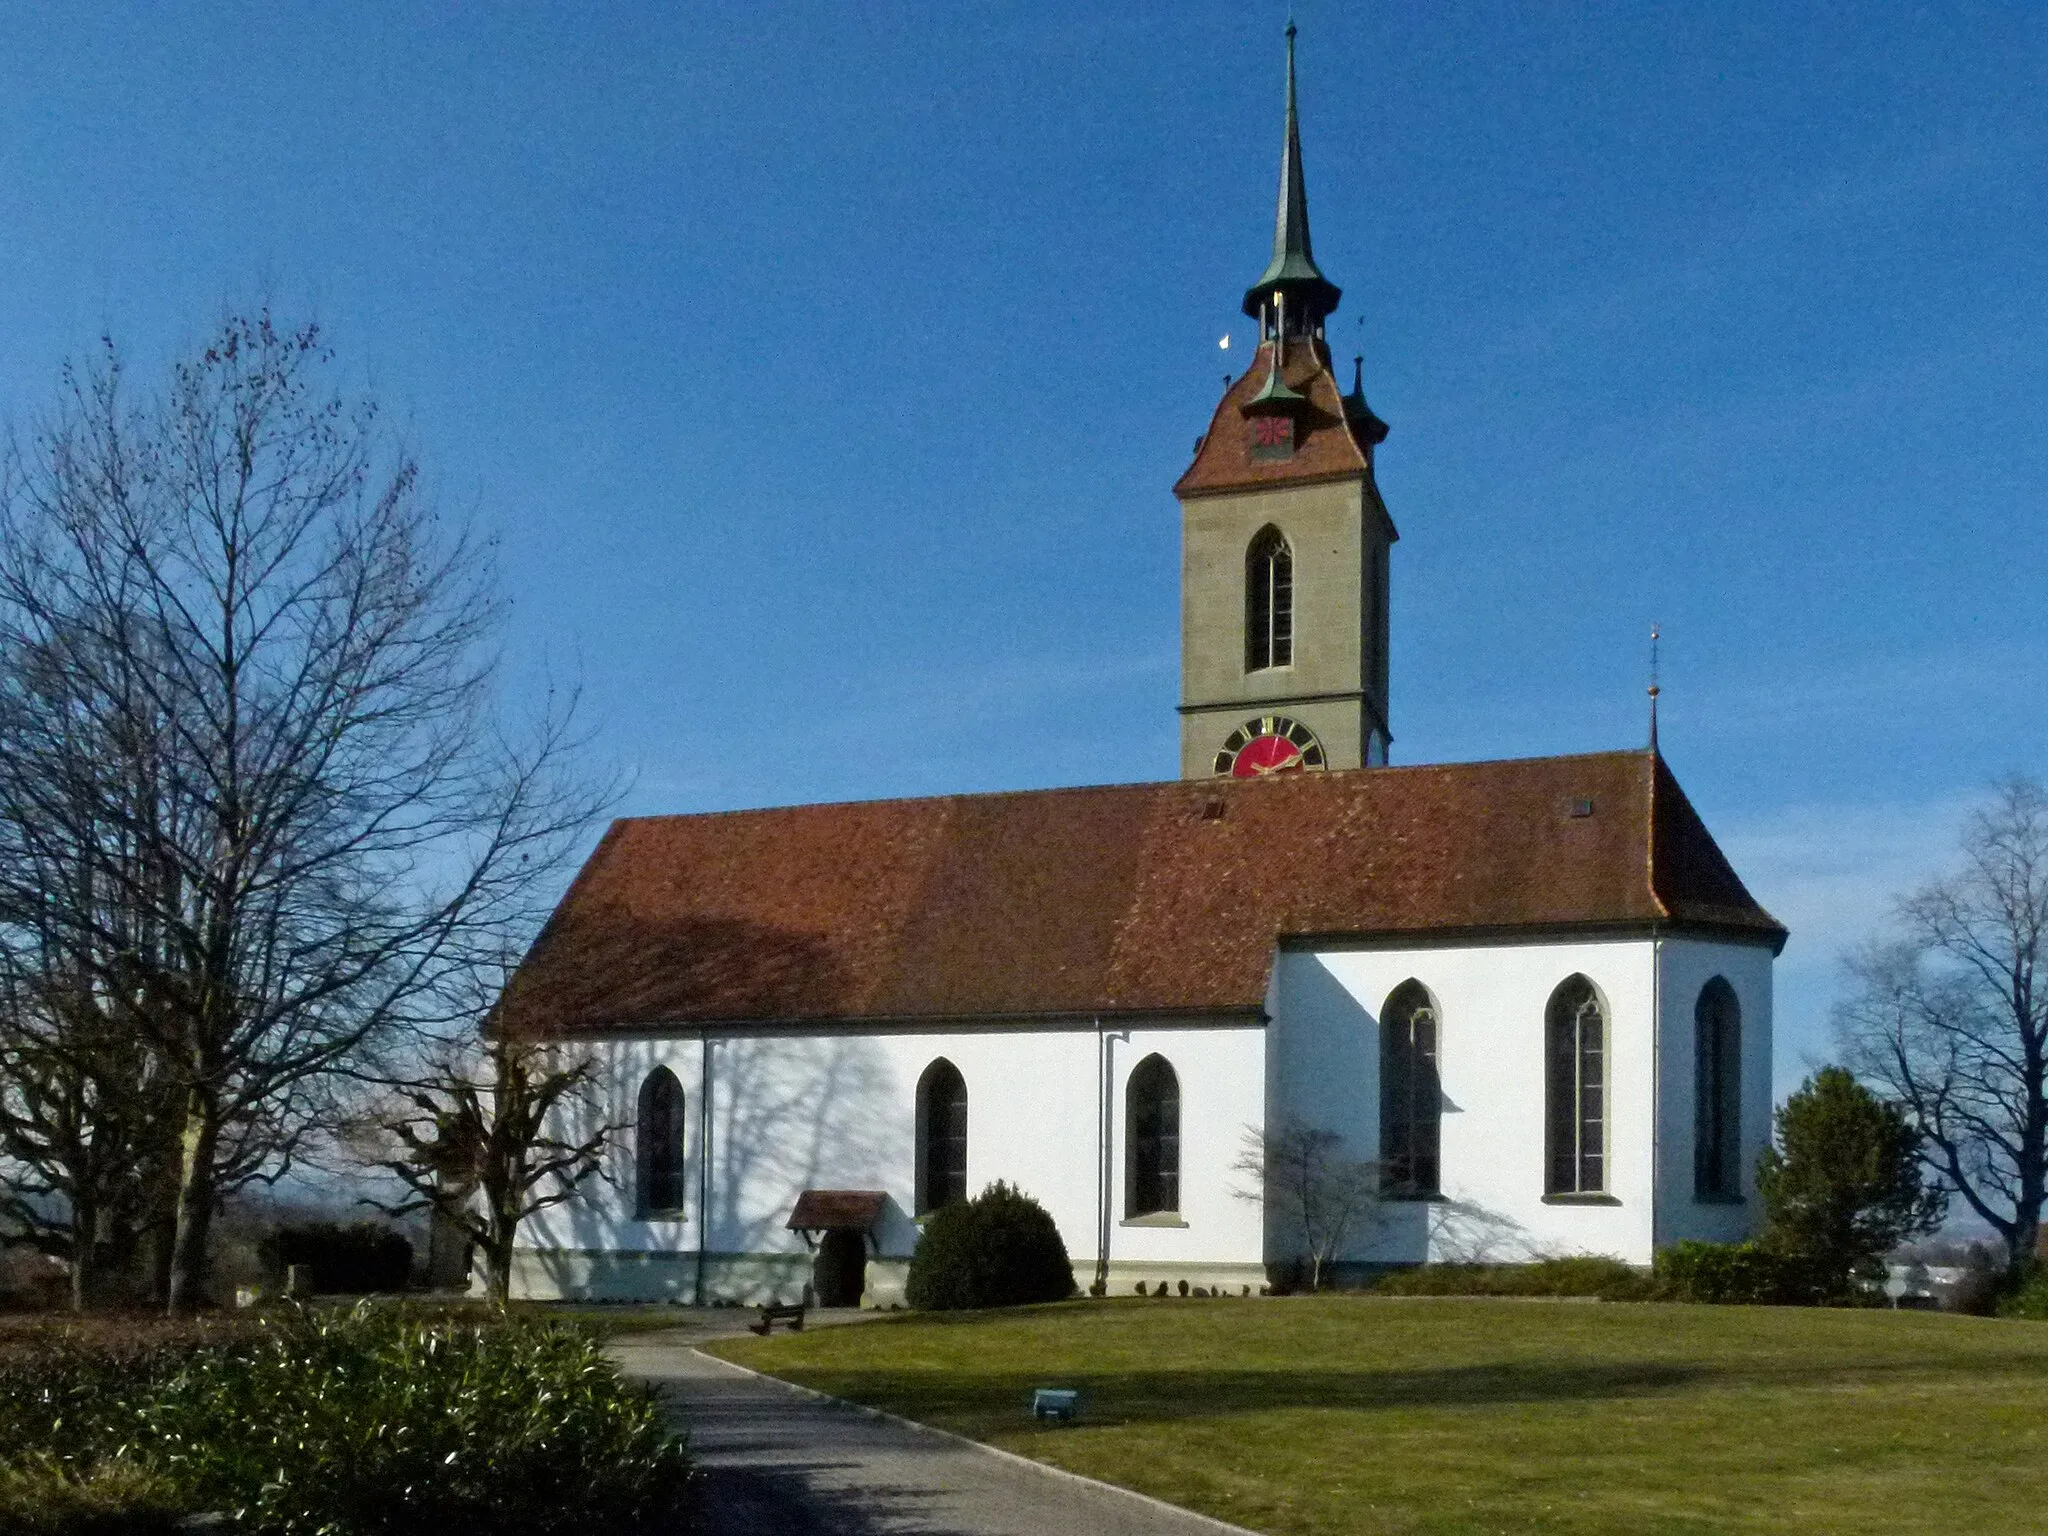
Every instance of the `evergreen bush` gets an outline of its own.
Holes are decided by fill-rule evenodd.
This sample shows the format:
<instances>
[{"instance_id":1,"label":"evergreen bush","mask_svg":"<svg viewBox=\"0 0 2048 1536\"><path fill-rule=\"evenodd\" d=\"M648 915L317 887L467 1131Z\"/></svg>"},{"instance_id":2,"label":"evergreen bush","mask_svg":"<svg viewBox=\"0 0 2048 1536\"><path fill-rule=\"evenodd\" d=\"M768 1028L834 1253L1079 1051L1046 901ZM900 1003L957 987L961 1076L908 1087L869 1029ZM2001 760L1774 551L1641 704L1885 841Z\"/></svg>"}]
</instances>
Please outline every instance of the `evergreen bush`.
<instances>
[{"instance_id":1,"label":"evergreen bush","mask_svg":"<svg viewBox=\"0 0 2048 1536\"><path fill-rule=\"evenodd\" d=\"M1922 1139L1900 1105L1880 1099L1842 1067L1824 1067L1806 1080L1776 1112L1776 1144L1763 1150L1755 1181L1765 1217L1760 1246L1803 1262L1819 1299L1850 1301L1883 1283L1885 1255L1905 1241L1938 1229L1946 1207L1944 1192L1925 1183L1919 1156Z\"/></svg>"},{"instance_id":2,"label":"evergreen bush","mask_svg":"<svg viewBox=\"0 0 2048 1536\"><path fill-rule=\"evenodd\" d=\"M1075 1293L1071 1263L1053 1218L1034 1200L998 1180L971 1200L947 1205L928 1218L910 1263L905 1295L910 1306L922 1310L964 1310L1064 1300Z\"/></svg>"}]
</instances>

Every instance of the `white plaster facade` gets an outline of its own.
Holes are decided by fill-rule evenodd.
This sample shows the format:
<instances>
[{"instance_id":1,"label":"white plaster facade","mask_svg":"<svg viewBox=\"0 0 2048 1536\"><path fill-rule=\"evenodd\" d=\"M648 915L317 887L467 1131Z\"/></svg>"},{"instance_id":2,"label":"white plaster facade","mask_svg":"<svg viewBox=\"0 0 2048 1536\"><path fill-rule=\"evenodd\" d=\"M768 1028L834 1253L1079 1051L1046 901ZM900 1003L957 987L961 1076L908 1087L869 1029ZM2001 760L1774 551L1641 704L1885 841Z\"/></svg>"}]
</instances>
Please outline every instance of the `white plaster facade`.
<instances>
[{"instance_id":1,"label":"white plaster facade","mask_svg":"<svg viewBox=\"0 0 2048 1536\"><path fill-rule=\"evenodd\" d=\"M1003 1179L1041 1201L1059 1224L1081 1287L1094 1280L1106 1230L1111 1293L1163 1281L1254 1290L1300 1250L1235 1167L1249 1134L1290 1121L1338 1131L1354 1158L1378 1155L1380 1005L1410 978L1428 988L1440 1018L1442 1199L1385 1203L1346 1258L1372 1265L1596 1252L1647 1265L1655 1248L1684 1237L1737 1238L1749 1231L1754 1203L1704 1203L1693 1196L1694 1004L1710 977L1725 977L1740 1000L1743 1192L1769 1132L1772 950L1765 944L1644 936L1462 946L1282 948L1275 956L1265 1022L1093 1021L920 1030L840 1027L714 1029L598 1041L614 1120L629 1120L645 1075L663 1065L684 1085L688 1199L680 1216L643 1219L636 1213L632 1137L620 1138L603 1181L529 1223L516 1281L524 1294L744 1302L797 1298L810 1277L807 1244L783 1225L804 1189L883 1189L891 1198L874 1235L865 1302L896 1302L918 1228L912 1218L916 1083L934 1058L950 1059L968 1086L968 1188ZM1551 991L1575 973L1592 980L1607 1010L1609 1079L1607 1204L1562 1203L1544 1198L1544 1013ZM1171 1063L1180 1082L1180 1225L1124 1220L1125 1084L1133 1067L1155 1052Z\"/></svg>"},{"instance_id":2,"label":"white plaster facade","mask_svg":"<svg viewBox=\"0 0 2048 1536\"><path fill-rule=\"evenodd\" d=\"M1276 963L1268 1064L1270 1117L1338 1131L1357 1156L1374 1157L1379 1141L1380 1008L1404 981L1420 981L1437 1007L1441 1096L1441 1200L1385 1203L1346 1257L1365 1263L1516 1261L1555 1253L1603 1254L1646 1265L1656 1248L1685 1237L1735 1239L1751 1230L1754 1164L1769 1135L1771 1056L1771 949L1669 936L1463 947L1358 947L1282 951ZM1576 973L1591 979L1606 1009L1608 1033L1607 1205L1545 1196L1545 1007L1557 986ZM1719 974L1734 988L1741 1010L1740 1166L1744 1169L1744 1202L1701 1202L1694 1195L1695 1005L1706 982ZM1293 1250L1289 1233L1269 1234L1274 1260Z\"/></svg>"}]
</instances>

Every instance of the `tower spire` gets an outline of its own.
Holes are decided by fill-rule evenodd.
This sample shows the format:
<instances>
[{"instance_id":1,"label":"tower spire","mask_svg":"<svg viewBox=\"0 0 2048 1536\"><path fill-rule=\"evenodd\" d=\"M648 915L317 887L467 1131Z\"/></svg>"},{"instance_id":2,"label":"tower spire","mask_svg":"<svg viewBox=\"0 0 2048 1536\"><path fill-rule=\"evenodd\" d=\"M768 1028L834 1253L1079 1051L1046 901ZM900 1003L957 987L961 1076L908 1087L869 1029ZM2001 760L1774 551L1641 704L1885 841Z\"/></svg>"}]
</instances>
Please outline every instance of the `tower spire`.
<instances>
[{"instance_id":1,"label":"tower spire","mask_svg":"<svg viewBox=\"0 0 2048 1536\"><path fill-rule=\"evenodd\" d=\"M1342 292L1325 278L1313 258L1299 131L1295 63L1296 28L1291 19L1285 31L1287 59L1285 129L1272 258L1263 274L1244 296L1244 313L1272 325L1279 324L1277 298L1288 295L1287 327L1298 333L1312 333L1337 306Z\"/></svg>"}]
</instances>

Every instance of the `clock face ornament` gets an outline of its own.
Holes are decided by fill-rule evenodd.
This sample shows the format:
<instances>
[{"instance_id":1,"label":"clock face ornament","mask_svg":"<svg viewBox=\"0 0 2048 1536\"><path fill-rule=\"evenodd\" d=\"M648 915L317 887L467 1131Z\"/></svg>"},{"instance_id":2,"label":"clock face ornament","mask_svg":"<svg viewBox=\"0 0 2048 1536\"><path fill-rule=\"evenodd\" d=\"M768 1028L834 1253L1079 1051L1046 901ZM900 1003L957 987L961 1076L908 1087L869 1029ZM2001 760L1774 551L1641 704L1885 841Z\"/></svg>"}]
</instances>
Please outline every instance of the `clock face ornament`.
<instances>
[{"instance_id":1,"label":"clock face ornament","mask_svg":"<svg viewBox=\"0 0 2048 1536\"><path fill-rule=\"evenodd\" d=\"M1221 777L1254 778L1276 773L1326 769L1328 760L1320 743L1310 728L1286 716L1267 716L1245 722L1230 733L1214 761L1214 772Z\"/></svg>"}]
</instances>

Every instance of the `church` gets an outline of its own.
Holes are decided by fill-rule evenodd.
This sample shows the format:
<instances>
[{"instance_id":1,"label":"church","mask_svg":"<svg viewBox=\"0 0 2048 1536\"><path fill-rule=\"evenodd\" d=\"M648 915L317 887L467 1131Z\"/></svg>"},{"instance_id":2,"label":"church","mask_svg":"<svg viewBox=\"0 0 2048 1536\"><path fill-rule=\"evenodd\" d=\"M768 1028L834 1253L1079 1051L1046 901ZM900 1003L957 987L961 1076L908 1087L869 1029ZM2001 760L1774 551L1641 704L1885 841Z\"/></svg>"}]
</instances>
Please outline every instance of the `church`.
<instances>
[{"instance_id":1,"label":"church","mask_svg":"<svg viewBox=\"0 0 2048 1536\"><path fill-rule=\"evenodd\" d=\"M1290 1127L1335 1133L1347 1160L1372 1164L1379 1194L1352 1233L1341 1273L1429 1261L1509 1261L1585 1252L1642 1264L1675 1240L1742 1238L1754 1225L1753 1167L1770 1134L1773 964L1787 933L1746 891L1650 738L1648 749L1477 763L1390 766L1389 579L1395 527L1375 482L1375 457L1390 430L1334 372L1324 325L1341 298L1312 253L1289 26L1284 142L1272 258L1242 301L1262 335L1250 368L1229 384L1175 489L1183 513L1180 779L1168 782L625 819L612 824L513 978L496 1024L595 1053L617 1137L604 1178L528 1221L516 1259L515 1293L534 1297L894 1305L926 1216L1000 1178L1039 1200L1057 1221L1083 1291L1181 1284L1238 1294L1287 1280L1303 1250L1280 1199L1248 1183L1246 1147Z\"/></svg>"}]
</instances>

